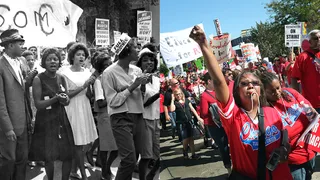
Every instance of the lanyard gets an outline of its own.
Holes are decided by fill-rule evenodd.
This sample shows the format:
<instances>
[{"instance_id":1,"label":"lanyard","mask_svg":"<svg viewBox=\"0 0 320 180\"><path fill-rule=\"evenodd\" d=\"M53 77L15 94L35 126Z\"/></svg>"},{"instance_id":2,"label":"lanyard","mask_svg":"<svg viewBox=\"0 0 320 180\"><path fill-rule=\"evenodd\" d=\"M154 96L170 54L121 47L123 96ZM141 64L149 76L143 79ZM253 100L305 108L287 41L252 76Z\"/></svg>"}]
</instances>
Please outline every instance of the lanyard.
<instances>
[{"instance_id":1,"label":"lanyard","mask_svg":"<svg viewBox=\"0 0 320 180\"><path fill-rule=\"evenodd\" d=\"M286 122L290 125L292 124L292 122L289 117L287 110L284 104L283 98L281 98L283 107L284 107L285 111L286 117L284 118ZM277 111L281 118L282 115L278 109L271 103L269 102L270 105Z\"/></svg>"}]
</instances>

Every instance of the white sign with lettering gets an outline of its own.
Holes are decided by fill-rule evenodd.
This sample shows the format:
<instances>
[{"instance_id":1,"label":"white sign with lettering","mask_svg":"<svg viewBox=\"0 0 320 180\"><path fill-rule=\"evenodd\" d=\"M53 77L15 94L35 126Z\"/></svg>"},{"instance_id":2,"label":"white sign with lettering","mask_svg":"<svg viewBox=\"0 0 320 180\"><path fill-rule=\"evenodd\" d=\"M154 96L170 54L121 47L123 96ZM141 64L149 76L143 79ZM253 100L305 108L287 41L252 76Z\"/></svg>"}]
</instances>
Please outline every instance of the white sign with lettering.
<instances>
[{"instance_id":1,"label":"white sign with lettering","mask_svg":"<svg viewBox=\"0 0 320 180\"><path fill-rule=\"evenodd\" d=\"M301 25L299 24L295 24L297 25L285 25L285 46L288 47L300 47L301 40Z\"/></svg>"}]
</instances>

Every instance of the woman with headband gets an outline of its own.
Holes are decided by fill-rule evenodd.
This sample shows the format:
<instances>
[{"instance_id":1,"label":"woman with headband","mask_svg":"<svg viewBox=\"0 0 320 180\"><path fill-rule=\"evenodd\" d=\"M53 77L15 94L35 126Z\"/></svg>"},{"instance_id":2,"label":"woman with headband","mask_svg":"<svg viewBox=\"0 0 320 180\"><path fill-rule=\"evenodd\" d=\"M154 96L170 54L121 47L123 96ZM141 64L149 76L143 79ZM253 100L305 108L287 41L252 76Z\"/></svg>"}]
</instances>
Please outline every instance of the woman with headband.
<instances>
[{"instance_id":1,"label":"woman with headband","mask_svg":"<svg viewBox=\"0 0 320 180\"><path fill-rule=\"evenodd\" d=\"M278 163L279 158L283 161L286 154L286 147L281 145L281 131L283 127L280 117L275 110L269 107L260 107L265 104L264 91L263 85L255 73L248 71L244 71L236 77L232 94L229 89L218 63L209 46L204 32L199 26L195 26L190 33L190 38L194 39L199 45L202 52L209 72L215 87L217 103L222 124L226 132L230 146L230 150L232 162L232 172L229 178L232 179L275 179L288 180L292 179L289 168L287 163ZM267 163L271 155L273 161ZM266 169L267 164L272 171ZM265 138L265 144L262 143ZM258 135L261 131L261 136Z\"/></svg>"}]
</instances>

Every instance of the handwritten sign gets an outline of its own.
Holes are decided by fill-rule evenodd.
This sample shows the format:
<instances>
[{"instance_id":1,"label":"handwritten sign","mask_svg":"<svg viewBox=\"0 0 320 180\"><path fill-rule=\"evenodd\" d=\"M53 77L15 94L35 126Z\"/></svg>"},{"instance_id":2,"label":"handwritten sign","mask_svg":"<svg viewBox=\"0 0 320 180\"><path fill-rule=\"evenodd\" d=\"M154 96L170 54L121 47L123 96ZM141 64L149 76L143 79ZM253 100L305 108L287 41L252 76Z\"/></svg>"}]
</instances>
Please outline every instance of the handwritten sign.
<instances>
[{"instance_id":1,"label":"handwritten sign","mask_svg":"<svg viewBox=\"0 0 320 180\"><path fill-rule=\"evenodd\" d=\"M119 41L117 41L111 49L111 51L115 53L117 55L119 55L121 52L129 42L131 40L131 36L130 38L126 33L123 33L119 39Z\"/></svg>"},{"instance_id":2,"label":"handwritten sign","mask_svg":"<svg viewBox=\"0 0 320 180\"><path fill-rule=\"evenodd\" d=\"M66 47L67 44L72 41L76 41L77 27L77 22L83 11L83 10L68 0L48 0L44 1L38 0L1 0L0 5L0 33L10 28L15 28L19 30L20 34L24 36L25 42L25 46L45 46Z\"/></svg>"},{"instance_id":3,"label":"handwritten sign","mask_svg":"<svg viewBox=\"0 0 320 180\"><path fill-rule=\"evenodd\" d=\"M160 33L160 50L164 61L168 68L169 67L174 67L177 65L186 63L194 60L202 56L202 54L201 50L199 46L193 39L189 38L189 35L193 27L192 27L178 31L167 33ZM204 31L203 24L200 24L197 26L200 26Z\"/></svg>"},{"instance_id":4,"label":"handwritten sign","mask_svg":"<svg viewBox=\"0 0 320 180\"><path fill-rule=\"evenodd\" d=\"M96 18L95 23L95 35L96 45L106 46L110 45L109 27L109 19L104 19Z\"/></svg>"},{"instance_id":5,"label":"handwritten sign","mask_svg":"<svg viewBox=\"0 0 320 180\"><path fill-rule=\"evenodd\" d=\"M320 130L319 123L320 115L319 115L314 119L312 120L310 124L305 131L301 136L297 142L297 145L301 147L307 148L314 151L319 152L320 152Z\"/></svg>"},{"instance_id":6,"label":"handwritten sign","mask_svg":"<svg viewBox=\"0 0 320 180\"><path fill-rule=\"evenodd\" d=\"M138 42L142 44L146 44L146 43L150 42L150 39L152 35L152 12L150 11L137 11L137 32Z\"/></svg>"},{"instance_id":7,"label":"handwritten sign","mask_svg":"<svg viewBox=\"0 0 320 180\"><path fill-rule=\"evenodd\" d=\"M246 63L253 62L257 61L257 49L254 45L253 43L243 43L239 45L241 46L240 47L244 58L246 62Z\"/></svg>"},{"instance_id":8,"label":"handwritten sign","mask_svg":"<svg viewBox=\"0 0 320 180\"><path fill-rule=\"evenodd\" d=\"M217 60L219 64L229 61L230 58L231 60L232 54L231 50L232 48L231 41L231 37L229 34L225 34L221 36L219 36L211 37L209 43Z\"/></svg>"}]
</instances>

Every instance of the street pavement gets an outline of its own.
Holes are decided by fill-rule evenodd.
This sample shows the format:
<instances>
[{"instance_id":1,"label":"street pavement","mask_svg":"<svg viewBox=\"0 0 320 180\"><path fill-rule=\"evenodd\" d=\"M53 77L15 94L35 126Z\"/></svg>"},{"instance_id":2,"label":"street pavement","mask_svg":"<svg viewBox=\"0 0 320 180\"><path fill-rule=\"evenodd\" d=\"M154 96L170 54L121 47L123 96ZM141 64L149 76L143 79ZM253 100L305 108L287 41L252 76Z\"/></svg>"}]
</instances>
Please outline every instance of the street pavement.
<instances>
[{"instance_id":1,"label":"street pavement","mask_svg":"<svg viewBox=\"0 0 320 180\"><path fill-rule=\"evenodd\" d=\"M203 138L197 138L195 141L195 146L197 154L201 155L201 159L197 160L192 160L190 159L186 160L183 158L182 147L181 143L178 140L178 138L172 139L170 130L168 131L161 131L160 143L161 151L161 160L160 179L167 180L227 180L227 171L224 167L218 150L215 150L210 148L206 148L203 143ZM316 166L315 171L313 175L313 179L320 180L320 156L316 156ZM190 152L188 156L191 156Z\"/></svg>"},{"instance_id":2,"label":"street pavement","mask_svg":"<svg viewBox=\"0 0 320 180\"><path fill-rule=\"evenodd\" d=\"M32 167L28 166L27 173L27 180L48 180L46 175L44 167L36 166L38 167ZM101 178L101 168L97 167L93 167L89 166L91 167L86 168L86 173L89 180L100 180ZM54 180L61 180L61 167L62 163L58 161L56 162L55 163L55 173ZM111 170L114 175L116 175L120 161L120 160L118 157L113 163L111 169ZM133 177L132 180L138 180L139 178L139 174L137 173L133 173ZM154 179L155 180L159 179L159 170ZM70 180L77 180L74 178L70 178ZM80 171L78 171L79 176L80 175Z\"/></svg>"}]
</instances>

